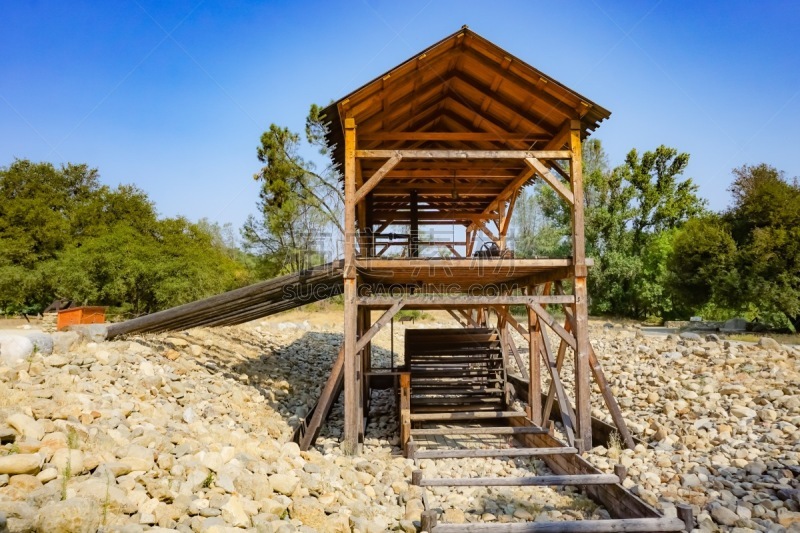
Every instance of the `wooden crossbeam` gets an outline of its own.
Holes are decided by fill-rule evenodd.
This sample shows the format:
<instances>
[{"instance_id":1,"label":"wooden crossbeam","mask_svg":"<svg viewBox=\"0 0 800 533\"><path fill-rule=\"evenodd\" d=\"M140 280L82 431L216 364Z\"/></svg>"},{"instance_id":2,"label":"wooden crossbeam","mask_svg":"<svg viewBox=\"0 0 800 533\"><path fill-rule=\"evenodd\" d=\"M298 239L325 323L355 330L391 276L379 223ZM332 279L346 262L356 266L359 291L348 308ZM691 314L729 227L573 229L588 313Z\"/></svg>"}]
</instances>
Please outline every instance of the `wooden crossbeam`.
<instances>
[{"instance_id":1,"label":"wooden crossbeam","mask_svg":"<svg viewBox=\"0 0 800 533\"><path fill-rule=\"evenodd\" d=\"M481 458L504 457L526 457L563 454L572 454L577 453L577 449L572 447L556 447L552 448L516 448L494 449L469 449L447 450L425 450L415 452L414 459L433 459L456 458Z\"/></svg>"},{"instance_id":2,"label":"wooden crossbeam","mask_svg":"<svg viewBox=\"0 0 800 533\"><path fill-rule=\"evenodd\" d=\"M394 155L379 169L362 185L356 190L354 203L357 204L371 191L375 188L378 184L386 175L390 171L399 163L402 158L402 155Z\"/></svg>"},{"instance_id":3,"label":"wooden crossbeam","mask_svg":"<svg viewBox=\"0 0 800 533\"><path fill-rule=\"evenodd\" d=\"M572 445L575 441L575 434L574 427L575 415L567 395L560 377L560 371L561 367L554 358L548 336L543 328L539 327L537 332L541 340L541 354L545 364L548 369L551 379L550 388L558 398L563 425L567 436L568 442ZM545 410L543 416L543 420L548 420L552 406L550 391L548 391L548 400L550 404L545 406Z\"/></svg>"},{"instance_id":4,"label":"wooden crossbeam","mask_svg":"<svg viewBox=\"0 0 800 533\"><path fill-rule=\"evenodd\" d=\"M403 301L399 300L387 310L384 313L364 334L361 338L359 338L356 344L355 351L358 352L362 350L366 345L380 330L384 326L393 318L396 313L400 311L404 305Z\"/></svg>"},{"instance_id":5,"label":"wooden crossbeam","mask_svg":"<svg viewBox=\"0 0 800 533\"><path fill-rule=\"evenodd\" d=\"M547 475L513 478L515 477L486 477L464 478L424 478L420 480L420 486L424 487L445 486L577 486L618 484L620 480L617 475L609 474L577 474L575 475Z\"/></svg>"},{"instance_id":6,"label":"wooden crossbeam","mask_svg":"<svg viewBox=\"0 0 800 533\"><path fill-rule=\"evenodd\" d=\"M528 165L547 183L566 201L572 206L574 203L574 196L572 191L546 168L538 158L526 158L525 160Z\"/></svg>"},{"instance_id":7,"label":"wooden crossbeam","mask_svg":"<svg viewBox=\"0 0 800 533\"><path fill-rule=\"evenodd\" d=\"M362 159L391 158L397 155L406 159L524 159L528 158L565 160L570 158L571 152L567 150L545 150L535 151L513 150L401 150L356 150L355 156Z\"/></svg>"},{"instance_id":8,"label":"wooden crossbeam","mask_svg":"<svg viewBox=\"0 0 800 533\"><path fill-rule=\"evenodd\" d=\"M567 521L504 523L440 524L434 526L430 529L431 533L614 533L637 532L635 533L686 531L685 526L682 520L678 518L630 518L623 519L580 520Z\"/></svg>"},{"instance_id":9,"label":"wooden crossbeam","mask_svg":"<svg viewBox=\"0 0 800 533\"><path fill-rule=\"evenodd\" d=\"M531 302L529 306L539 317L542 320L560 337L566 341L568 345L574 349L576 348L577 342L574 336L563 328L539 303ZM574 302L565 302L569 304Z\"/></svg>"}]
</instances>

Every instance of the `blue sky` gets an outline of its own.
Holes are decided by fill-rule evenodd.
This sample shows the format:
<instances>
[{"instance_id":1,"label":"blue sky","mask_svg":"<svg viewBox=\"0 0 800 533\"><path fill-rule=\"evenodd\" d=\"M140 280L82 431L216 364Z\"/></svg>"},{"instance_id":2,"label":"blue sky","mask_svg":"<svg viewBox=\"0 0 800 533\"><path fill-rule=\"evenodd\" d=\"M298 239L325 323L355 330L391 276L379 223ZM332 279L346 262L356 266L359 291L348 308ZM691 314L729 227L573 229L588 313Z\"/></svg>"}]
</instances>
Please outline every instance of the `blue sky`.
<instances>
[{"instance_id":1,"label":"blue sky","mask_svg":"<svg viewBox=\"0 0 800 533\"><path fill-rule=\"evenodd\" d=\"M210 219L239 227L255 207L259 187L252 177L259 167L255 151L261 133L273 122L301 132L309 105L336 99L465 25L613 112L594 135L604 142L613 164L620 163L630 148L651 149L662 143L692 154L687 174L695 179L714 210L727 207L731 168L765 161L793 176L800 175L800 3L792 1L728 1L724 2L668 1L402 1L376 0L347 2L149 1L0 1L4 29L0 36L0 167L18 158L55 162L84 162L99 169L104 184L134 183L149 194L162 215Z\"/></svg>"}]
</instances>

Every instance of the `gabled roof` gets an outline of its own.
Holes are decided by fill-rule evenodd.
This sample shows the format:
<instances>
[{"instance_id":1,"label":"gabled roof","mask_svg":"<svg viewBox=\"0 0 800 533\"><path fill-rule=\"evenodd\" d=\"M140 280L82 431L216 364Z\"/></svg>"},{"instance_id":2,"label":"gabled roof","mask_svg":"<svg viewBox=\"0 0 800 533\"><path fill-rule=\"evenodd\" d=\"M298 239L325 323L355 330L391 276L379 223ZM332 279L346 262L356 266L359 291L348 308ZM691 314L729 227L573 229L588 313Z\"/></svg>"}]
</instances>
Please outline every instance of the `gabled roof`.
<instances>
[{"instance_id":1,"label":"gabled roof","mask_svg":"<svg viewBox=\"0 0 800 533\"><path fill-rule=\"evenodd\" d=\"M610 112L485 39L465 26L461 29L327 107L323 114L329 120L327 142L332 149L335 163L343 166L343 125L345 117L352 117L357 125L359 149L380 148L513 149L562 149L567 141L562 129L567 120L581 120L583 138L588 136ZM470 140L451 141L445 134L440 139L414 143L403 139L403 132L471 132ZM387 140L387 133L398 134Z\"/></svg>"}]
</instances>

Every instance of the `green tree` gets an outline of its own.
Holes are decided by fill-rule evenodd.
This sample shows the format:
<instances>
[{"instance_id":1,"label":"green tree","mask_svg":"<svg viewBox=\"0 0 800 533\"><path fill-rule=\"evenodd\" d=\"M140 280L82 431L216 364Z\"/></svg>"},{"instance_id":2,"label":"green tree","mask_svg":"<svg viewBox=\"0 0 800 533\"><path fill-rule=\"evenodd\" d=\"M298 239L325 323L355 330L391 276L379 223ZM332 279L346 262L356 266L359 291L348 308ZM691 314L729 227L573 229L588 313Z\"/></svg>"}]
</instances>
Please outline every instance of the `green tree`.
<instances>
[{"instance_id":1,"label":"green tree","mask_svg":"<svg viewBox=\"0 0 800 533\"><path fill-rule=\"evenodd\" d=\"M342 216L343 196L337 172L330 163L319 173L314 163L302 157L300 136L286 128L273 124L261 137L261 143L257 150L257 158L265 166L253 177L262 183L258 205L260 217L249 216L241 232L247 249L260 257L260 275L267 277L281 272L301 270L320 260L319 253L320 245L341 239L343 233ZM309 146L316 147L322 156L328 154L324 139L325 127L320 107L312 104L306 123L306 140Z\"/></svg>"}]
</instances>

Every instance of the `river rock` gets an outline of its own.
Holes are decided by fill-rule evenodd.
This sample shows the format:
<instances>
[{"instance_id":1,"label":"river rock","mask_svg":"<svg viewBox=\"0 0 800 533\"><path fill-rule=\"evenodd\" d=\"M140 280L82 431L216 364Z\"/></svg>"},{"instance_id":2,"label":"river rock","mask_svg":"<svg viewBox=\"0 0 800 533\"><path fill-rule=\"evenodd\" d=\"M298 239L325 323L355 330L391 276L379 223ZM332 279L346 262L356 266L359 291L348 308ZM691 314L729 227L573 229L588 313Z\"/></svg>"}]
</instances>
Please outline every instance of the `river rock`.
<instances>
[{"instance_id":1,"label":"river rock","mask_svg":"<svg viewBox=\"0 0 800 533\"><path fill-rule=\"evenodd\" d=\"M37 441L39 441L44 437L45 433L44 425L33 418L22 413L15 413L6 418L6 423L13 428L26 439Z\"/></svg>"},{"instance_id":2,"label":"river rock","mask_svg":"<svg viewBox=\"0 0 800 533\"><path fill-rule=\"evenodd\" d=\"M92 532L97 530L101 522L101 507L92 500L87 498L70 498L70 499L49 504L42 508L37 515L36 524L38 533L69 533Z\"/></svg>"}]
</instances>

